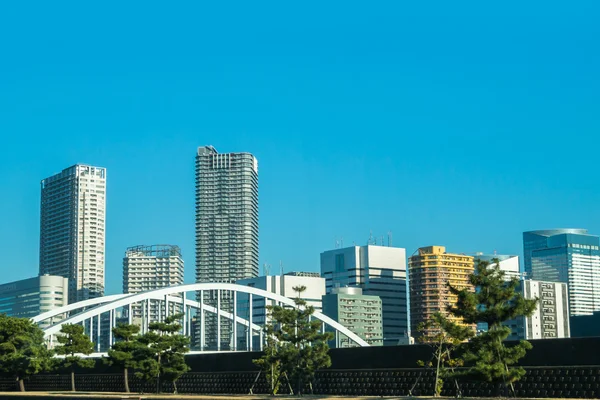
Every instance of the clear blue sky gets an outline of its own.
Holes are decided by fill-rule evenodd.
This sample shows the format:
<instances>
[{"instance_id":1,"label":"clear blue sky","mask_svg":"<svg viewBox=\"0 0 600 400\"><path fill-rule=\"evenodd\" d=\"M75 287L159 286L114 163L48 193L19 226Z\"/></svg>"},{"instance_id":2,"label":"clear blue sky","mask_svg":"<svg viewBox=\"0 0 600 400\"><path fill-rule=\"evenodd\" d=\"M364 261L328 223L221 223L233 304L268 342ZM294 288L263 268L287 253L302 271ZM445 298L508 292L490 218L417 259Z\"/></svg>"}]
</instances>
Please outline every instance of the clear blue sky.
<instances>
[{"instance_id":1,"label":"clear blue sky","mask_svg":"<svg viewBox=\"0 0 600 400\"><path fill-rule=\"evenodd\" d=\"M258 156L260 180L260 261L275 266L282 259L287 270L319 270L319 253L334 247L335 239L343 237L345 245L366 243L371 229L377 237L393 231L393 244L412 252L419 246L440 244L455 252L522 253L521 234L524 230L560 227L583 227L600 235L598 160L600 151L600 31L598 2L459 2L282 2L103 3L75 2L5 3L0 8L0 144L0 241L2 282L34 276L38 270L39 212L39 180L78 162L108 167L106 261L107 293L120 292L122 255L128 245L170 243L182 246L188 283L194 280L194 153L198 145L212 144L221 152L249 151Z\"/></svg>"}]
</instances>

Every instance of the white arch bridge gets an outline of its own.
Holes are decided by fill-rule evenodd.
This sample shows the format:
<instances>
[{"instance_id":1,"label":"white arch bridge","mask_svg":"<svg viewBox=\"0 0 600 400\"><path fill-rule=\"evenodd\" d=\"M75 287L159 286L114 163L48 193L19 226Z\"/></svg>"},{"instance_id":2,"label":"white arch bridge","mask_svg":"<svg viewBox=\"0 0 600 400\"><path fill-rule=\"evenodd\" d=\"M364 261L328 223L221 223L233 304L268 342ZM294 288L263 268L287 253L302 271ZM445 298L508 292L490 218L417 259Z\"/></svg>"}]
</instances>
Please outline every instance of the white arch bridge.
<instances>
[{"instance_id":1,"label":"white arch bridge","mask_svg":"<svg viewBox=\"0 0 600 400\"><path fill-rule=\"evenodd\" d=\"M53 336L59 333L63 324L82 324L94 342L98 353L105 352L114 341L112 329L119 322L140 324L142 334L148 331L149 323L162 320L169 315L175 313L183 313L182 324L182 334L193 337L197 348L191 353L209 351L245 351L262 350L264 342L263 329L266 317L266 305L296 306L293 299L257 288L227 283L198 283L170 287L134 294L120 294L91 299L67 305L39 315L31 319L42 327L49 346L53 346ZM334 330L337 344L341 340L347 340L358 346L370 346L367 342L341 324L316 310L312 317L322 322L322 330ZM186 298L187 292L194 292L201 302Z\"/></svg>"}]
</instances>

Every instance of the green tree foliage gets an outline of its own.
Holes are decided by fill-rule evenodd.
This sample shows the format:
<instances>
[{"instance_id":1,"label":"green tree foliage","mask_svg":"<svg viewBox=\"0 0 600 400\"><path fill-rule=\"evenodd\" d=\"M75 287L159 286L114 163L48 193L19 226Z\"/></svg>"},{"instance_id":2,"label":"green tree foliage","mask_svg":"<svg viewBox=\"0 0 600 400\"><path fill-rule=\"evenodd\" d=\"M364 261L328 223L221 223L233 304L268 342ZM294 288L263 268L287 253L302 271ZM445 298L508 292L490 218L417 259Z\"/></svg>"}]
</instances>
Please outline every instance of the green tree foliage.
<instances>
[{"instance_id":1,"label":"green tree foliage","mask_svg":"<svg viewBox=\"0 0 600 400\"><path fill-rule=\"evenodd\" d=\"M51 362L52 352L48 350L44 340L43 331L34 323L30 319L24 318L10 317L0 313L0 373L5 376L18 380L20 391L25 391L24 382L25 378L43 371L48 371L51 367Z\"/></svg>"},{"instance_id":2,"label":"green tree foliage","mask_svg":"<svg viewBox=\"0 0 600 400\"><path fill-rule=\"evenodd\" d=\"M521 378L526 373L522 367L509 367L519 361L532 346L528 341L521 341L517 344L508 346L503 342L511 333L510 328L504 326L503 322L519 317L532 315L537 306L538 299L525 299L517 290L519 283L517 278L505 280L504 273L499 267L499 260L495 259L490 262L478 260L475 269L475 273L470 276L470 283L477 289L473 292L466 289L459 290L450 286L450 291L458 296L458 300L455 306L449 306L448 310L456 317L461 317L465 323L472 324L479 322L484 322L488 324L488 331L475 337L462 347L464 352L462 358L469 367L466 375L481 380L494 383L496 387L496 395L500 395L502 390L509 386L513 389L513 383Z\"/></svg>"},{"instance_id":3,"label":"green tree foliage","mask_svg":"<svg viewBox=\"0 0 600 400\"><path fill-rule=\"evenodd\" d=\"M463 364L462 360L451 356L454 349L464 341L475 335L472 327L460 325L451 321L440 312L433 314L427 322L420 325L417 329L420 332L419 341L432 347L432 359L426 362L421 360L417 364L429 368L435 368L436 373L434 395L435 397L439 397L443 388L444 378L454 373L454 368L462 366Z\"/></svg>"},{"instance_id":4,"label":"green tree foliage","mask_svg":"<svg viewBox=\"0 0 600 400\"><path fill-rule=\"evenodd\" d=\"M123 368L125 390L128 394L130 392L129 381L129 369L136 367L135 353L140 345L136 338L140 331L140 327L136 325L124 324L118 324L117 327L113 328L113 334L116 341L108 351L107 363L110 365L117 365Z\"/></svg>"},{"instance_id":5,"label":"green tree foliage","mask_svg":"<svg viewBox=\"0 0 600 400\"><path fill-rule=\"evenodd\" d=\"M88 358L82 358L81 355L88 355L93 352L94 344L84 332L84 326L75 324L63 324L60 333L57 337L59 344L55 349L56 354L65 356L59 362L62 367L70 369L71 377L71 390L76 392L75 381L75 367L86 368L93 368L96 360Z\"/></svg>"},{"instance_id":6,"label":"green tree foliage","mask_svg":"<svg viewBox=\"0 0 600 400\"><path fill-rule=\"evenodd\" d=\"M282 378L286 378L289 385L294 385L297 394L302 394L306 385L312 386L315 373L318 369L329 367L331 362L328 352L329 348L328 341L333 339L332 333L321 333L321 322L310 317L314 314L314 307L308 306L300 296L307 287L302 286L293 288L297 295L295 299L295 307L275 306L268 306L269 322L265 328L267 340L264 353L261 358L254 361L265 373L270 382L272 394L276 394L280 386Z\"/></svg>"},{"instance_id":7,"label":"green tree foliage","mask_svg":"<svg viewBox=\"0 0 600 400\"><path fill-rule=\"evenodd\" d=\"M174 387L174 392L177 393L177 389L176 382L189 368L185 361L184 354L189 351L189 338L180 334L181 326L178 322L183 316L183 314L178 314L165 318L164 322L154 322L149 325L150 330L147 334L137 336L137 341L139 345L135 351L136 367L135 375L140 378L147 381L156 379L157 385L157 391L160 391L161 379L172 382Z\"/></svg>"}]
</instances>

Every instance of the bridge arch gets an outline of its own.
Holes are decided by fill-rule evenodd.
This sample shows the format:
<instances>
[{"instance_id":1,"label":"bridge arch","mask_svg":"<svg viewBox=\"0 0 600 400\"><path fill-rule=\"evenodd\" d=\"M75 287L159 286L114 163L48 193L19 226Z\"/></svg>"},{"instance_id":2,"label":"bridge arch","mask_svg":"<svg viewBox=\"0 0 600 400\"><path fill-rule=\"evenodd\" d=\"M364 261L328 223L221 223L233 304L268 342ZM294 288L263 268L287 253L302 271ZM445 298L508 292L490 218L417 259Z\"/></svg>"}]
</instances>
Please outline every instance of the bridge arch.
<instances>
[{"instance_id":1,"label":"bridge arch","mask_svg":"<svg viewBox=\"0 0 600 400\"><path fill-rule=\"evenodd\" d=\"M158 289L141 293L106 296L102 298L92 299L68 305L40 315L33 318L33 321L40 323L45 320L57 317L78 309L85 308L82 312L70 316L44 329L44 336L49 338L58 333L64 324L75 324L90 320L90 331L91 329L91 319L97 318L99 332L100 328L100 316L105 313L110 313L112 323L115 310L135 304L153 300L163 300L168 303L182 303L184 312L188 313L188 306L217 315L217 325L220 325L220 316L230 320L235 319L233 337L235 343L237 323L247 327L251 327L250 332L257 331L262 335L262 330L260 326L253 323L251 310L247 320L238 316L236 312L236 294L243 293L249 296L250 311L252 308L252 298L255 296L274 301L282 305L295 306L294 300L278 294L252 287L229 283L195 283ZM217 298L220 298L220 291L233 292L234 313L230 313L220 309L220 306L214 307L185 298L186 292L197 292L202 293L209 291L218 291ZM336 321L317 311L312 316L334 329L337 334L342 334L359 346L365 347L369 345L366 341ZM184 319L184 333L186 324L190 328L189 314ZM250 341L248 350L252 350L252 339ZM183 297L175 296L181 293ZM216 328L219 335L221 330Z\"/></svg>"}]
</instances>

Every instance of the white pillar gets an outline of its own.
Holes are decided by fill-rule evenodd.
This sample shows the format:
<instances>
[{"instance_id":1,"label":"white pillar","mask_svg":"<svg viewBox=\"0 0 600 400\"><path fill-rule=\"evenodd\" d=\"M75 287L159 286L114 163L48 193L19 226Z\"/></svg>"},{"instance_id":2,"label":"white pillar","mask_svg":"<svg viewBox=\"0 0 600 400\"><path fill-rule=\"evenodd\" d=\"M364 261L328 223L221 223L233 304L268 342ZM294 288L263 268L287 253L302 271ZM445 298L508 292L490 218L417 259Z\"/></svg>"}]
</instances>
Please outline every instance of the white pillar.
<instances>
[{"instance_id":1,"label":"white pillar","mask_svg":"<svg viewBox=\"0 0 600 400\"><path fill-rule=\"evenodd\" d=\"M237 348L237 292L233 290L233 314L232 318L233 338L233 346L232 350L235 351Z\"/></svg>"},{"instance_id":2,"label":"white pillar","mask_svg":"<svg viewBox=\"0 0 600 400\"><path fill-rule=\"evenodd\" d=\"M263 351L263 347L264 335L263 337L264 333L262 329L261 328L259 336L260 340L260 345L259 343L260 349L260 351Z\"/></svg>"},{"instance_id":3,"label":"white pillar","mask_svg":"<svg viewBox=\"0 0 600 400\"><path fill-rule=\"evenodd\" d=\"M203 290L201 290L200 293L200 346L200 350L203 351L205 346L205 317L203 303L204 296L203 295Z\"/></svg>"},{"instance_id":4,"label":"white pillar","mask_svg":"<svg viewBox=\"0 0 600 400\"><path fill-rule=\"evenodd\" d=\"M145 332L149 332L150 316L150 304L151 300L147 298L146 302L145 307L146 305L146 318L145 325L146 323Z\"/></svg>"},{"instance_id":5,"label":"white pillar","mask_svg":"<svg viewBox=\"0 0 600 400\"><path fill-rule=\"evenodd\" d=\"M97 317L97 351L100 352L100 346L101 342L100 338L101 330L101 315L100 313Z\"/></svg>"},{"instance_id":6,"label":"white pillar","mask_svg":"<svg viewBox=\"0 0 600 400\"><path fill-rule=\"evenodd\" d=\"M247 347L248 351L252 351L253 343L252 344L253 338L253 332L252 327L253 321L252 323L253 309L253 295L249 293L249 338Z\"/></svg>"},{"instance_id":7,"label":"white pillar","mask_svg":"<svg viewBox=\"0 0 600 400\"><path fill-rule=\"evenodd\" d=\"M167 318L169 315L169 308L168 295L165 295L165 309L164 318Z\"/></svg>"},{"instance_id":8,"label":"white pillar","mask_svg":"<svg viewBox=\"0 0 600 400\"><path fill-rule=\"evenodd\" d=\"M109 313L109 343L108 343L110 348L111 347L113 343L113 330L114 324L115 310L110 310Z\"/></svg>"},{"instance_id":9,"label":"white pillar","mask_svg":"<svg viewBox=\"0 0 600 400\"><path fill-rule=\"evenodd\" d=\"M183 314L182 329L182 333L185 337L186 333L187 321L187 315L186 296L186 292L183 292L182 303L182 311L184 315Z\"/></svg>"},{"instance_id":10,"label":"white pillar","mask_svg":"<svg viewBox=\"0 0 600 400\"><path fill-rule=\"evenodd\" d=\"M221 320L220 315L221 317L220 311L221 313L221 290L217 290L217 351L220 351L221 347L220 340L221 331L220 326Z\"/></svg>"},{"instance_id":11,"label":"white pillar","mask_svg":"<svg viewBox=\"0 0 600 400\"><path fill-rule=\"evenodd\" d=\"M132 312L132 305L131 302L128 306L128 324L131 325L133 321L132 322L133 317Z\"/></svg>"}]
</instances>

